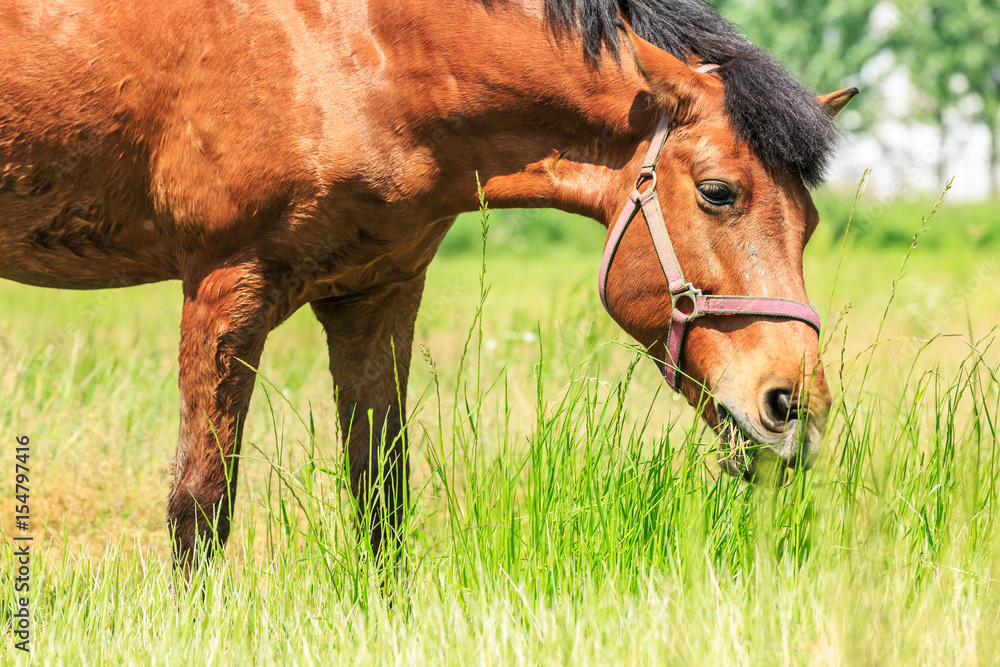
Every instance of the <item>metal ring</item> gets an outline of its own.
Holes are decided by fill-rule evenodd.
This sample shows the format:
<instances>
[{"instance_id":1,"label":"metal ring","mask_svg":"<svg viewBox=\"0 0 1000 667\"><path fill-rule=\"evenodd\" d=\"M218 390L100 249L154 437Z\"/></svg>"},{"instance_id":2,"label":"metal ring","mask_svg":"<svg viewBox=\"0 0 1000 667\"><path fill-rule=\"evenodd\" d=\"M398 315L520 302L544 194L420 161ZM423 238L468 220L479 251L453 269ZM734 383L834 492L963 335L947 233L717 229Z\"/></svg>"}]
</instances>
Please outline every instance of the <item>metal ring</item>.
<instances>
[{"instance_id":1,"label":"metal ring","mask_svg":"<svg viewBox=\"0 0 1000 667\"><path fill-rule=\"evenodd\" d=\"M699 298L703 296L702 290L693 287L691 283L684 284L685 291L675 294L671 293L672 309L676 311L678 302L682 298L690 299L692 306L692 312L686 315L686 319L690 320L706 315L700 309L698 303Z\"/></svg>"},{"instance_id":2,"label":"metal ring","mask_svg":"<svg viewBox=\"0 0 1000 667\"><path fill-rule=\"evenodd\" d=\"M644 195L656 188L657 181L657 176L655 168L651 168L647 171L645 166L637 178L635 186L635 190L642 195ZM649 188L644 191L640 190L640 187L647 179L650 183Z\"/></svg>"}]
</instances>

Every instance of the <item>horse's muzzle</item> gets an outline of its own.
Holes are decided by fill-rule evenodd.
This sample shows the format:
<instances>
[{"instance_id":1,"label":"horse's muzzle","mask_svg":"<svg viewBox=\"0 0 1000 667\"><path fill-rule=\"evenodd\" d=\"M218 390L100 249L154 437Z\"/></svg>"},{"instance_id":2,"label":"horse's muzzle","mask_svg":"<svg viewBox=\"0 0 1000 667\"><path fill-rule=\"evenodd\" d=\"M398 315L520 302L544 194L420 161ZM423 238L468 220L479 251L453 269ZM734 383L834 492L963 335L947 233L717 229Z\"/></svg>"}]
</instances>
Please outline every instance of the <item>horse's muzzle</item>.
<instances>
[{"instance_id":1,"label":"horse's muzzle","mask_svg":"<svg viewBox=\"0 0 1000 667\"><path fill-rule=\"evenodd\" d=\"M776 399L773 395L764 399L759 417L750 417L747 412L719 401L715 401L716 422L713 426L719 438L719 467L730 475L759 483L763 478L758 474L763 466L780 470L779 481L785 478L785 472L793 470L807 470L813 467L821 447L828 406L821 406L820 410L813 411L795 406L781 398Z\"/></svg>"}]
</instances>

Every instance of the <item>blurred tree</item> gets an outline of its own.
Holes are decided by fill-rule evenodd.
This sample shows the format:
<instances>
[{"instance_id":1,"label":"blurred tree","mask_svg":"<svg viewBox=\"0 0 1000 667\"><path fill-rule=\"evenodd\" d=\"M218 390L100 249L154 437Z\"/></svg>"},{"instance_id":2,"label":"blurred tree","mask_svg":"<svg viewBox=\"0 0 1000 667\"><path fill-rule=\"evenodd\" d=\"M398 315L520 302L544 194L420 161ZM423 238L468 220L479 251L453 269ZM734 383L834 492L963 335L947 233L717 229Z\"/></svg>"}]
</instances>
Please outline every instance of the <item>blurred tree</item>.
<instances>
[{"instance_id":1,"label":"blurred tree","mask_svg":"<svg viewBox=\"0 0 1000 667\"><path fill-rule=\"evenodd\" d=\"M885 35L871 19L879 0L711 0L721 14L742 29L750 40L763 48L814 90L825 93L861 83L860 72L863 65L885 47ZM851 108L855 113L855 130L871 126L877 111L876 96L863 96Z\"/></svg>"},{"instance_id":2,"label":"blurred tree","mask_svg":"<svg viewBox=\"0 0 1000 667\"><path fill-rule=\"evenodd\" d=\"M946 144L950 116L968 122L984 124L990 131L990 195L996 195L1000 168L1000 150L998 132L998 115L1000 111L1000 0L896 0L897 20L889 41L899 63L909 70L911 80L919 92L915 115L940 126L942 134L942 144ZM938 170L946 166L943 154Z\"/></svg>"}]
</instances>

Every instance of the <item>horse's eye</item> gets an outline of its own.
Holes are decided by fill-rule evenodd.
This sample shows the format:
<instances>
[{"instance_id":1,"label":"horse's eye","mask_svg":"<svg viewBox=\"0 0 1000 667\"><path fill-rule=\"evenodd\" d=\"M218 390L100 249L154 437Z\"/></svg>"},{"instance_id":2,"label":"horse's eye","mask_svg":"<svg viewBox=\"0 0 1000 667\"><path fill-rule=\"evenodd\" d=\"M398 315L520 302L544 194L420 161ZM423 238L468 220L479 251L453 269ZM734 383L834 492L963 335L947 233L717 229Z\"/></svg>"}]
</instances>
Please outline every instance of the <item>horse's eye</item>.
<instances>
[{"instance_id":1,"label":"horse's eye","mask_svg":"<svg viewBox=\"0 0 1000 667\"><path fill-rule=\"evenodd\" d=\"M735 191L726 183L719 181L704 181L698 184L697 188L702 197L710 204L717 206L727 206L735 203L736 197Z\"/></svg>"}]
</instances>

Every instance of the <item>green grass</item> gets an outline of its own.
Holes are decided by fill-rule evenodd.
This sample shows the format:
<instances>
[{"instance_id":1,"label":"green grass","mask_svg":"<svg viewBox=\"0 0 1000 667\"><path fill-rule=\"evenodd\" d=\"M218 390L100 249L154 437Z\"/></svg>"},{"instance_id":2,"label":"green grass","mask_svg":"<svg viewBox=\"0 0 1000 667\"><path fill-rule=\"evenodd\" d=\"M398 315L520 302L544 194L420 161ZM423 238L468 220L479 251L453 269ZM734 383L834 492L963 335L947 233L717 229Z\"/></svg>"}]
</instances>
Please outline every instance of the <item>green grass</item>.
<instances>
[{"instance_id":1,"label":"green grass","mask_svg":"<svg viewBox=\"0 0 1000 667\"><path fill-rule=\"evenodd\" d=\"M307 311L299 313L270 337L248 422L234 532L226 554L188 592L173 585L164 519L169 463L177 426L176 353L180 295L176 284L82 294L0 285L0 434L10 452L16 433L32 435L32 508L37 559L33 568L34 661L46 664L442 663L881 664L982 664L1000 656L1000 464L996 433L1000 399L994 325L1000 320L999 268L991 247L940 241L958 234L944 222L979 215L945 204L896 280L921 215L909 215L906 237L852 236L833 292L841 252L833 236L845 207L823 205L824 227L806 253L807 286L827 325L826 370L837 398L827 443L815 470L778 489L754 488L717 474L711 437L601 310L595 287L603 231L593 223L537 213L494 213L483 285L478 244L479 220L462 220L429 275L409 390L414 478L405 577L381 593L382 577L360 553L351 528L322 333ZM11 541L0 546L0 628L11 619ZM0 477L2 530L11 534L13 458ZM17 660L8 626L0 650L0 661Z\"/></svg>"}]
</instances>

